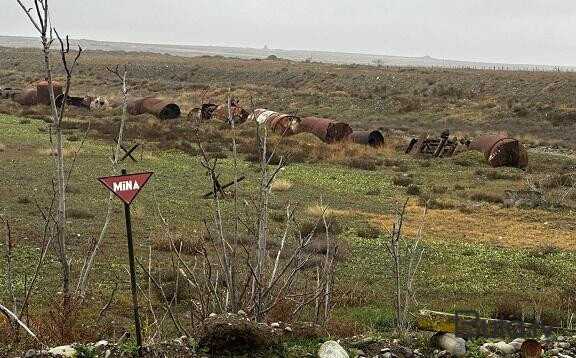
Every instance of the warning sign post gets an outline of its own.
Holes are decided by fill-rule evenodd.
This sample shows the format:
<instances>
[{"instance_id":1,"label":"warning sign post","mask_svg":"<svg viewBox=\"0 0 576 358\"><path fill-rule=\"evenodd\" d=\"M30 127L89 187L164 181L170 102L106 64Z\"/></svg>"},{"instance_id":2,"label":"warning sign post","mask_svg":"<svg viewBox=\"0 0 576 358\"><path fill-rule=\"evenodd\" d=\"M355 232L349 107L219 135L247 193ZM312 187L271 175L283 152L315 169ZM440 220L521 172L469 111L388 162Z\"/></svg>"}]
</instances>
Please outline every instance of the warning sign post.
<instances>
[{"instance_id":1,"label":"warning sign post","mask_svg":"<svg viewBox=\"0 0 576 358\"><path fill-rule=\"evenodd\" d=\"M124 207L126 224L130 271L131 285L131 290L133 306L135 325L136 337L139 356L142 345L142 339L140 321L139 316L135 264L132 235L131 220L130 205L137 195L153 174L153 172L149 172L129 174L123 168L121 176L115 176L99 178L98 180L124 202Z\"/></svg>"}]
</instances>

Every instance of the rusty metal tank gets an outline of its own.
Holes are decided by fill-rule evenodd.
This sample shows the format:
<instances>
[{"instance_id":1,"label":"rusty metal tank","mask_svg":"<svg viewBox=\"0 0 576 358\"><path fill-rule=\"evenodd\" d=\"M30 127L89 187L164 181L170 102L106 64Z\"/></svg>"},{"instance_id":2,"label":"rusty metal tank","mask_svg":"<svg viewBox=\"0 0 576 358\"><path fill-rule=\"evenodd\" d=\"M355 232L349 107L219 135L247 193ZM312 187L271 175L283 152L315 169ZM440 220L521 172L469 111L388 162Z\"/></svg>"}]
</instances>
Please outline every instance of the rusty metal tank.
<instances>
[{"instance_id":1,"label":"rusty metal tank","mask_svg":"<svg viewBox=\"0 0 576 358\"><path fill-rule=\"evenodd\" d=\"M354 131L349 137L350 141L354 142L359 144L368 145L375 148L382 146L384 143L384 137L381 132L376 130L377 131Z\"/></svg>"},{"instance_id":2,"label":"rusty metal tank","mask_svg":"<svg viewBox=\"0 0 576 358\"><path fill-rule=\"evenodd\" d=\"M37 103L46 105L50 105L49 83L46 79L37 83L36 87L37 97ZM62 85L58 82L53 80L52 82L52 86L54 90L54 96L55 98L63 94L63 89Z\"/></svg>"},{"instance_id":3,"label":"rusty metal tank","mask_svg":"<svg viewBox=\"0 0 576 358\"><path fill-rule=\"evenodd\" d=\"M298 116L262 109L257 109L247 118L250 120L254 120L260 124L266 123L275 133L281 136L290 136L299 133L298 127L299 128L301 120Z\"/></svg>"},{"instance_id":4,"label":"rusty metal tank","mask_svg":"<svg viewBox=\"0 0 576 358\"><path fill-rule=\"evenodd\" d=\"M516 139L500 134L485 134L474 138L470 143L469 148L472 150L476 150L484 154L489 163L493 167L501 167L503 166L519 168L525 170L528 165L528 154L523 144Z\"/></svg>"},{"instance_id":5,"label":"rusty metal tank","mask_svg":"<svg viewBox=\"0 0 576 358\"><path fill-rule=\"evenodd\" d=\"M37 98L37 93L36 89L26 89L14 94L12 98L16 102L22 105L26 106L30 106L34 105L38 103Z\"/></svg>"},{"instance_id":6,"label":"rusty metal tank","mask_svg":"<svg viewBox=\"0 0 576 358\"><path fill-rule=\"evenodd\" d=\"M354 132L347 123L341 122L331 119L316 117L303 117L298 127L298 133L308 132L315 135L326 143L332 143L341 141L346 139Z\"/></svg>"},{"instance_id":7,"label":"rusty metal tank","mask_svg":"<svg viewBox=\"0 0 576 358\"><path fill-rule=\"evenodd\" d=\"M137 115L147 113L152 114L158 118L163 120L168 119L177 119L180 115L180 109L178 105L169 101L153 97L129 97L127 100L127 109L130 114Z\"/></svg>"}]
</instances>

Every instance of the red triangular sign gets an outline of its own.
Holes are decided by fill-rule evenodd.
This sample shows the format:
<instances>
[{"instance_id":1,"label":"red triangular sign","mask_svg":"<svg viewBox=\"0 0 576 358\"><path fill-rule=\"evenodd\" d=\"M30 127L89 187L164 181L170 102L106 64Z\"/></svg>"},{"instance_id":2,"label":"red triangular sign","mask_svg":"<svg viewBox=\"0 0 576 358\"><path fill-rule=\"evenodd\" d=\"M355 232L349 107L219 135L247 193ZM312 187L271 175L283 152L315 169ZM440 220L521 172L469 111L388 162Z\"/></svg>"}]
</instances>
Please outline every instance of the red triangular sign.
<instances>
[{"instance_id":1,"label":"red triangular sign","mask_svg":"<svg viewBox=\"0 0 576 358\"><path fill-rule=\"evenodd\" d=\"M123 201L129 205L134 199L142 188L153 174L153 172L145 172L143 173L139 173L124 175L99 178L97 179Z\"/></svg>"}]
</instances>

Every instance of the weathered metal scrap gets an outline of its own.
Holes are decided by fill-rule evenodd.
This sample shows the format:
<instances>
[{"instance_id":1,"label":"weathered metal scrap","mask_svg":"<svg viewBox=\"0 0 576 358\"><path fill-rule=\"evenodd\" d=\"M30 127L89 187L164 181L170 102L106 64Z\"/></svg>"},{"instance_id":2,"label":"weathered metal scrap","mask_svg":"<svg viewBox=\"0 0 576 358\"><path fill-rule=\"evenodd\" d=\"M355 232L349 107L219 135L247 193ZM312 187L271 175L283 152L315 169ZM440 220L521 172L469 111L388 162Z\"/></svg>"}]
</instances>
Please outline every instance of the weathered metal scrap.
<instances>
[{"instance_id":1,"label":"weathered metal scrap","mask_svg":"<svg viewBox=\"0 0 576 358\"><path fill-rule=\"evenodd\" d=\"M472 150L476 150L484 154L489 163L493 167L500 167L504 166L520 168L520 169L525 170L528 165L528 154L523 144L516 139L499 134L484 134L471 140L469 147Z\"/></svg>"},{"instance_id":2,"label":"weathered metal scrap","mask_svg":"<svg viewBox=\"0 0 576 358\"><path fill-rule=\"evenodd\" d=\"M15 94L12 98L14 101L20 104L25 106L29 106L36 105L38 102L36 89L25 89Z\"/></svg>"},{"instance_id":3,"label":"weathered metal scrap","mask_svg":"<svg viewBox=\"0 0 576 358\"><path fill-rule=\"evenodd\" d=\"M315 117L304 117L298 126L297 133L301 133L305 132L314 134L319 138L326 143L332 143L341 141L347 139L353 132L350 126L346 123L330 119Z\"/></svg>"},{"instance_id":4,"label":"weathered metal scrap","mask_svg":"<svg viewBox=\"0 0 576 358\"><path fill-rule=\"evenodd\" d=\"M229 108L228 103L222 104L216 107L212 112L212 116L215 116L227 121L230 121L230 116L234 124L240 124L246 122L249 116L249 112L242 108L239 104L239 100L232 99L231 103Z\"/></svg>"},{"instance_id":5,"label":"weathered metal scrap","mask_svg":"<svg viewBox=\"0 0 576 358\"><path fill-rule=\"evenodd\" d=\"M109 107L108 101L104 98L96 96L97 97L86 95L88 96L80 97L68 96L66 100L66 104L71 106L87 108L88 109L97 110ZM62 104L64 99L64 93L56 97L56 105L60 108Z\"/></svg>"},{"instance_id":6,"label":"weathered metal scrap","mask_svg":"<svg viewBox=\"0 0 576 358\"><path fill-rule=\"evenodd\" d=\"M459 143L457 137L449 138L449 130L444 130L439 137L432 137L428 134L424 134L417 138L412 138L407 147L405 153L415 156L424 155L430 155L436 157L449 157L453 155Z\"/></svg>"},{"instance_id":7,"label":"weathered metal scrap","mask_svg":"<svg viewBox=\"0 0 576 358\"><path fill-rule=\"evenodd\" d=\"M202 122L211 119L213 111L218 107L216 104L208 103L204 103L201 108L196 107L191 110L188 114L187 119L191 121Z\"/></svg>"},{"instance_id":8,"label":"weathered metal scrap","mask_svg":"<svg viewBox=\"0 0 576 358\"><path fill-rule=\"evenodd\" d=\"M4 88L0 88L0 98L5 99L13 99L15 95L23 91L20 89Z\"/></svg>"},{"instance_id":9,"label":"weathered metal scrap","mask_svg":"<svg viewBox=\"0 0 576 358\"><path fill-rule=\"evenodd\" d=\"M180 109L178 105L166 100L153 97L129 97L127 101L127 109L130 114L137 115L147 113L152 114L158 118L163 120L166 119L174 119L180 117Z\"/></svg>"},{"instance_id":10,"label":"weathered metal scrap","mask_svg":"<svg viewBox=\"0 0 576 358\"><path fill-rule=\"evenodd\" d=\"M299 133L299 128L302 120L297 116L273 111L265 109L256 109L248 118L250 121L254 120L260 124L266 123L275 133L281 136L290 136Z\"/></svg>"},{"instance_id":11,"label":"weathered metal scrap","mask_svg":"<svg viewBox=\"0 0 576 358\"><path fill-rule=\"evenodd\" d=\"M381 147L384 143L384 137L381 132L376 130L377 131L354 131L349 137L352 142L365 145L368 145L372 147Z\"/></svg>"}]
</instances>

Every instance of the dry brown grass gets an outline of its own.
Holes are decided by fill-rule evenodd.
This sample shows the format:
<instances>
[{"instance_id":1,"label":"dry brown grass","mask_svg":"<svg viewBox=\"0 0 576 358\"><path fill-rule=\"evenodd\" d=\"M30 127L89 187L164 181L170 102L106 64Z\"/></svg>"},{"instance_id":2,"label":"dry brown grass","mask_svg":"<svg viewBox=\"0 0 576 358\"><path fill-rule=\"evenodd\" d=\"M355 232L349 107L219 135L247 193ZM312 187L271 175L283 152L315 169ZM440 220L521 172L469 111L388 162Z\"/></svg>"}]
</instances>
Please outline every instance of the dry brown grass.
<instances>
[{"instance_id":1,"label":"dry brown grass","mask_svg":"<svg viewBox=\"0 0 576 358\"><path fill-rule=\"evenodd\" d=\"M283 179L277 179L273 182L272 186L272 190L275 191L282 192L290 190L293 186L293 184L291 181Z\"/></svg>"},{"instance_id":2,"label":"dry brown grass","mask_svg":"<svg viewBox=\"0 0 576 358\"><path fill-rule=\"evenodd\" d=\"M47 148L38 150L39 155L48 156L55 156L56 154L56 152L51 148ZM71 148L64 148L63 150L63 154L65 158L73 156L75 150Z\"/></svg>"}]
</instances>

